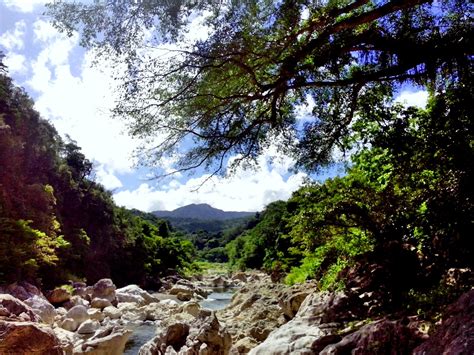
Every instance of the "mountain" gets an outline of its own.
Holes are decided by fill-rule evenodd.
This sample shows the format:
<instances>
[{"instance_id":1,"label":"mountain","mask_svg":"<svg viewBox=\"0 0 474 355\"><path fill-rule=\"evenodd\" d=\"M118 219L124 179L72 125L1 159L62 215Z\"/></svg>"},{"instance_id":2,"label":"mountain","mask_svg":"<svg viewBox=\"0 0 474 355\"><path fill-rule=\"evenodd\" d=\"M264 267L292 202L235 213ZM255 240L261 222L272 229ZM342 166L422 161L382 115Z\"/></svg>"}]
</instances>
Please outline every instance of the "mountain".
<instances>
[{"instance_id":1,"label":"mountain","mask_svg":"<svg viewBox=\"0 0 474 355\"><path fill-rule=\"evenodd\" d=\"M205 220L207 221L212 220L216 221L217 220L221 221L241 218L245 217L254 216L256 212L247 212L225 211L218 209L214 208L207 204L192 204L175 209L172 211L155 211L151 213L157 217L164 218L169 218L176 219L174 218L185 219Z\"/></svg>"}]
</instances>

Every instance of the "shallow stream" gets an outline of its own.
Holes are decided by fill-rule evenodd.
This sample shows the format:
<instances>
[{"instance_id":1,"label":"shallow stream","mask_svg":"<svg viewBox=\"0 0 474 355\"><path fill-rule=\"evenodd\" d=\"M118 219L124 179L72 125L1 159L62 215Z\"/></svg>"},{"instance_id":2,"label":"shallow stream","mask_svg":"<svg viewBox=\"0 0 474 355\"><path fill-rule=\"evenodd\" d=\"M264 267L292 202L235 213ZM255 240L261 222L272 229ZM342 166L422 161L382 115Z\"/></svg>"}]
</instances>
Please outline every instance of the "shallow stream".
<instances>
[{"instance_id":1,"label":"shallow stream","mask_svg":"<svg viewBox=\"0 0 474 355\"><path fill-rule=\"evenodd\" d=\"M131 327L133 332L128 341L125 348L124 355L137 355L140 347L155 336L156 325L150 322L144 322L144 323ZM199 302L202 308L207 308L213 310L219 310L224 308L230 304L232 296L236 290L235 288L213 288L212 291L206 299Z\"/></svg>"}]
</instances>

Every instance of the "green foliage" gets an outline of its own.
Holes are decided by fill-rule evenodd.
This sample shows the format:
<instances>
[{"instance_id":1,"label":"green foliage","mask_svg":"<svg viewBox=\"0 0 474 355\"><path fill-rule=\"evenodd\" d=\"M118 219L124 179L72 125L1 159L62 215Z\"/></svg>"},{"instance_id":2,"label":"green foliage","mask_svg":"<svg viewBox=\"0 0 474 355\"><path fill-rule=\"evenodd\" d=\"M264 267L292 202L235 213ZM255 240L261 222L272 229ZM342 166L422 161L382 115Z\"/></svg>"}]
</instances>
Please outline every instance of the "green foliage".
<instances>
[{"instance_id":1,"label":"green foliage","mask_svg":"<svg viewBox=\"0 0 474 355\"><path fill-rule=\"evenodd\" d=\"M94 282L101 278L113 276L117 284L139 283L143 286L157 287L158 276L169 268L181 270L189 267L195 252L190 242L171 234L167 222L144 215L144 219L135 216L130 212L115 205L109 192L89 178L93 166L75 142L68 138L65 144L52 126L34 111L32 102L22 90L15 87L6 75L0 75L0 283L27 279L33 282L42 282L48 288L72 279L85 279L89 282Z\"/></svg>"},{"instance_id":2,"label":"green foliage","mask_svg":"<svg viewBox=\"0 0 474 355\"><path fill-rule=\"evenodd\" d=\"M9 282L20 279L34 280L36 274L40 267L47 266L56 266L59 259L57 253L60 248L67 248L70 244L61 237L52 237L47 235L43 232L31 227L32 221L19 220L15 221L8 218L0 218L0 229L2 237L0 241L0 282Z\"/></svg>"},{"instance_id":3,"label":"green foliage","mask_svg":"<svg viewBox=\"0 0 474 355\"><path fill-rule=\"evenodd\" d=\"M85 4L55 1L47 6L55 26L71 35L77 30L85 46L94 48L103 55L124 59L127 64L119 89L123 99L117 100L116 115L129 120L130 132L140 138L164 135L168 138L154 150L144 150L145 163L159 165L160 161L179 150L179 167L185 171L201 165L217 172L225 168L224 159L233 155L230 171L238 165L252 162L279 134L280 150L293 154L299 166L310 171L330 162L334 151L353 138L352 124L357 120L357 113L373 101L380 102L384 99L378 94L393 95L399 83L425 84L442 92L447 80L455 80L472 69L472 20L466 15L471 9L467 1L444 1L440 4L424 0L372 1L232 1L223 6L216 6L214 1L177 1L147 1L136 2L96 2ZM163 48L162 42L180 40L186 32L185 24L194 19L197 14L203 14L209 37L188 44L184 50L172 50L158 56L146 48ZM309 96L314 102L313 112L304 124L297 122L298 106L307 102ZM188 139L194 142L183 152L180 143ZM376 116L367 118L377 125Z\"/></svg>"}]
</instances>

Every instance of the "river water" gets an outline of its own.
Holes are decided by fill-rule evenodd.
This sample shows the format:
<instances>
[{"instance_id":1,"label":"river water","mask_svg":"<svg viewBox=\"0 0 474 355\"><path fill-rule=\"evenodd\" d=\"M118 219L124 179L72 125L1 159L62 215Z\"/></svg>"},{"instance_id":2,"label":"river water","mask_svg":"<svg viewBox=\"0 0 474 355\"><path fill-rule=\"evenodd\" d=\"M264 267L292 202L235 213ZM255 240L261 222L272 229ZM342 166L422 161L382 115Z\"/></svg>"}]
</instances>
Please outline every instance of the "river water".
<instances>
[{"instance_id":1,"label":"river water","mask_svg":"<svg viewBox=\"0 0 474 355\"><path fill-rule=\"evenodd\" d=\"M156 325L150 322L146 322L132 327L133 332L126 345L124 355L137 355L140 347L155 336ZM213 310L217 310L225 308L231 301L232 296L237 289L232 289L213 288L212 291L206 299L199 302L202 308L207 308Z\"/></svg>"}]
</instances>

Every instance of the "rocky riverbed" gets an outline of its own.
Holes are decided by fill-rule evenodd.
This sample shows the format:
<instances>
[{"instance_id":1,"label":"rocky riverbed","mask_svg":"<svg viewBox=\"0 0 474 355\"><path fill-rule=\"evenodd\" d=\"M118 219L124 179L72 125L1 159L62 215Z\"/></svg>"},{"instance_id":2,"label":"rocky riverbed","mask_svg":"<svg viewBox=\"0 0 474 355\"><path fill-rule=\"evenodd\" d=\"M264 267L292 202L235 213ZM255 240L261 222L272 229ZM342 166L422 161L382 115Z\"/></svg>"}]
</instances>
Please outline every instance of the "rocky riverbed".
<instances>
[{"instance_id":1,"label":"rocky riverbed","mask_svg":"<svg viewBox=\"0 0 474 355\"><path fill-rule=\"evenodd\" d=\"M177 277L166 279L161 293L150 293L135 285L117 288L111 279L104 279L91 286L74 282L67 288L59 288L44 293L34 286L24 282L0 287L0 354L142 354L198 354L202 355L223 354L344 354L348 353L367 354L474 354L474 291L470 291L449 307L442 321L437 324L435 335L429 337L426 330L435 328L414 316L400 318L377 317L367 318L367 312L375 302L361 290L350 294L317 292L315 282L291 287L272 282L269 276L262 273L236 273L231 277L218 276L188 280ZM218 308L228 301L228 306L218 310L208 309L212 301L205 299L215 289L227 290L226 299Z\"/></svg>"}]
</instances>

